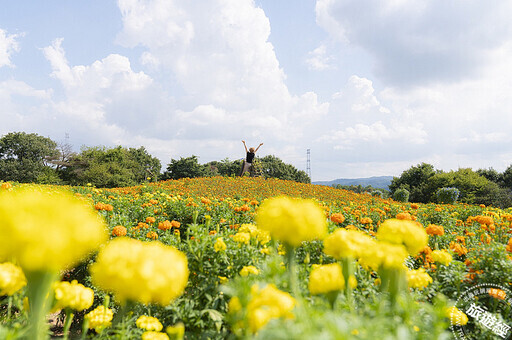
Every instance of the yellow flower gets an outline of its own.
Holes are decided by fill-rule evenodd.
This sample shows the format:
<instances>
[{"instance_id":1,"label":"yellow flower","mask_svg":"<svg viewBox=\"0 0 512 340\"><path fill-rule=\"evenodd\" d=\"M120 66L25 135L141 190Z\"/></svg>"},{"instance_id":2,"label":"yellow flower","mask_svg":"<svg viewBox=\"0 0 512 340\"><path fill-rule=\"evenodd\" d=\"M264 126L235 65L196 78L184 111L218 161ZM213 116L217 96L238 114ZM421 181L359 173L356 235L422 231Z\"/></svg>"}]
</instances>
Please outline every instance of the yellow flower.
<instances>
[{"instance_id":1,"label":"yellow flower","mask_svg":"<svg viewBox=\"0 0 512 340\"><path fill-rule=\"evenodd\" d=\"M423 249L427 244L428 240L428 236L425 230L419 222L395 219L388 219L381 224L377 232L377 237L379 240L395 244L404 244L410 255L415 255Z\"/></svg>"},{"instance_id":2,"label":"yellow flower","mask_svg":"<svg viewBox=\"0 0 512 340\"><path fill-rule=\"evenodd\" d=\"M0 264L0 296L5 295L12 295L25 286L27 282L24 274L20 267L17 266L12 263L7 262Z\"/></svg>"},{"instance_id":3,"label":"yellow flower","mask_svg":"<svg viewBox=\"0 0 512 340\"><path fill-rule=\"evenodd\" d=\"M361 265L369 267L377 271L381 267L393 269L404 269L404 262L408 255L404 246L382 242L375 242L372 247L367 248L362 253L359 261Z\"/></svg>"},{"instance_id":4,"label":"yellow flower","mask_svg":"<svg viewBox=\"0 0 512 340\"><path fill-rule=\"evenodd\" d=\"M329 293L327 292L342 290L345 285L345 280L342 273L341 266L336 263L332 263L334 264L322 265L317 267L312 270L310 274L308 287L311 294L318 294Z\"/></svg>"},{"instance_id":5,"label":"yellow flower","mask_svg":"<svg viewBox=\"0 0 512 340\"><path fill-rule=\"evenodd\" d=\"M108 238L106 226L97 213L83 201L69 193L61 191L50 192L38 192L34 188L26 187L15 190L0 192L0 246L0 259L12 258L26 271L51 271L55 272L72 266L98 247Z\"/></svg>"},{"instance_id":6,"label":"yellow flower","mask_svg":"<svg viewBox=\"0 0 512 340\"><path fill-rule=\"evenodd\" d=\"M84 318L89 321L88 329L93 329L98 332L105 328L110 326L113 316L113 312L112 310L101 305L95 309L84 316Z\"/></svg>"},{"instance_id":7,"label":"yellow flower","mask_svg":"<svg viewBox=\"0 0 512 340\"><path fill-rule=\"evenodd\" d=\"M214 244L214 248L215 252L225 251L227 248L227 247L222 237L218 237L220 238L217 238L215 243Z\"/></svg>"},{"instance_id":8,"label":"yellow flower","mask_svg":"<svg viewBox=\"0 0 512 340\"><path fill-rule=\"evenodd\" d=\"M464 312L460 311L457 307L453 306L452 307L448 307L445 314L450 320L453 325L455 325L462 326L467 324L468 320L467 316Z\"/></svg>"},{"instance_id":9,"label":"yellow flower","mask_svg":"<svg viewBox=\"0 0 512 340\"><path fill-rule=\"evenodd\" d=\"M169 336L165 333L152 331L147 331L143 333L141 337L142 340L169 340Z\"/></svg>"},{"instance_id":10,"label":"yellow flower","mask_svg":"<svg viewBox=\"0 0 512 340\"><path fill-rule=\"evenodd\" d=\"M226 277L222 276L218 276L219 280L220 285L221 284L224 284L228 282L230 280Z\"/></svg>"},{"instance_id":11,"label":"yellow flower","mask_svg":"<svg viewBox=\"0 0 512 340\"><path fill-rule=\"evenodd\" d=\"M56 303L54 310L69 308L77 311L81 311L87 309L92 306L94 299L94 291L80 284L74 279L71 283L66 281L58 282L54 284L54 295Z\"/></svg>"},{"instance_id":12,"label":"yellow flower","mask_svg":"<svg viewBox=\"0 0 512 340\"><path fill-rule=\"evenodd\" d=\"M162 330L163 326L157 318L149 316L143 315L136 320L136 323L137 327L143 329L147 331L152 331L159 332Z\"/></svg>"},{"instance_id":13,"label":"yellow flower","mask_svg":"<svg viewBox=\"0 0 512 340\"><path fill-rule=\"evenodd\" d=\"M433 251L432 251L431 255L434 262L437 262L447 266L453 259L451 255L451 254L446 251L442 250L435 250Z\"/></svg>"},{"instance_id":14,"label":"yellow flower","mask_svg":"<svg viewBox=\"0 0 512 340\"><path fill-rule=\"evenodd\" d=\"M251 233L237 232L233 237L233 241L234 241L241 244L249 244L251 235L249 234Z\"/></svg>"},{"instance_id":15,"label":"yellow flower","mask_svg":"<svg viewBox=\"0 0 512 340\"><path fill-rule=\"evenodd\" d=\"M182 340L184 336L185 328L184 324L180 322L173 326L168 326L166 329L166 331L170 338L174 340Z\"/></svg>"},{"instance_id":16,"label":"yellow flower","mask_svg":"<svg viewBox=\"0 0 512 340\"><path fill-rule=\"evenodd\" d=\"M251 274L258 275L259 273L259 271L256 267L252 266L244 266L240 271L240 275L243 276L247 276Z\"/></svg>"},{"instance_id":17,"label":"yellow flower","mask_svg":"<svg viewBox=\"0 0 512 340\"><path fill-rule=\"evenodd\" d=\"M238 232L243 233L249 233L251 237L256 237L258 233L258 229L255 225L251 224L242 224L238 230Z\"/></svg>"},{"instance_id":18,"label":"yellow flower","mask_svg":"<svg viewBox=\"0 0 512 340\"><path fill-rule=\"evenodd\" d=\"M228 303L228 311L231 315L232 314L236 313L242 309L242 306L240 301L238 297L236 296L235 296L231 298Z\"/></svg>"},{"instance_id":19,"label":"yellow flower","mask_svg":"<svg viewBox=\"0 0 512 340\"><path fill-rule=\"evenodd\" d=\"M407 274L408 286L412 288L417 288L422 289L428 286L428 284L432 283L433 281L429 274L425 272L425 268L420 268L417 270L411 270L407 272Z\"/></svg>"},{"instance_id":20,"label":"yellow flower","mask_svg":"<svg viewBox=\"0 0 512 340\"><path fill-rule=\"evenodd\" d=\"M294 199L282 196L268 199L262 203L258 210L256 221L259 228L270 232L271 237L283 242L291 246L297 247L304 241L316 239L321 239L327 234L327 223L325 215L322 209L311 200Z\"/></svg>"},{"instance_id":21,"label":"yellow flower","mask_svg":"<svg viewBox=\"0 0 512 340\"><path fill-rule=\"evenodd\" d=\"M292 311L296 303L295 299L289 294L278 289L273 284L269 284L262 289L255 285L251 288L251 299L248 304L247 309L247 315L249 326L252 332L255 333L267 324L271 319L283 317L289 318L293 317Z\"/></svg>"},{"instance_id":22,"label":"yellow flower","mask_svg":"<svg viewBox=\"0 0 512 340\"><path fill-rule=\"evenodd\" d=\"M362 232L340 228L335 231L324 239L324 253L338 259L350 257L358 258L365 249L372 247L375 242L370 236Z\"/></svg>"},{"instance_id":23,"label":"yellow flower","mask_svg":"<svg viewBox=\"0 0 512 340\"><path fill-rule=\"evenodd\" d=\"M122 302L128 300L137 301L141 303L156 303L165 306L182 294L187 283L189 272L185 254L170 246L166 246L157 241L151 242L142 242L137 240L125 238L116 238L100 250L96 262L90 268L91 276L94 284L100 288L114 293L116 298Z\"/></svg>"}]
</instances>

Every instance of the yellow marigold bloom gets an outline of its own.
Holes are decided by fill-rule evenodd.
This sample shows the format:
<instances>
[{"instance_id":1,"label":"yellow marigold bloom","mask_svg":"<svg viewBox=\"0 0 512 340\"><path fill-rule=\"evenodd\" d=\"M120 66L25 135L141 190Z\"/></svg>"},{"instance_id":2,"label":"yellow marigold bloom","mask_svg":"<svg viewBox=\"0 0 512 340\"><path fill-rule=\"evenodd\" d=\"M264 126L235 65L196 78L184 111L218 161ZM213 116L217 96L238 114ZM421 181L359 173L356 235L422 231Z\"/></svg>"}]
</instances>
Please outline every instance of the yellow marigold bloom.
<instances>
[{"instance_id":1,"label":"yellow marigold bloom","mask_svg":"<svg viewBox=\"0 0 512 340\"><path fill-rule=\"evenodd\" d=\"M221 284L224 284L228 282L230 280L226 277L222 276L218 276L219 280L220 285Z\"/></svg>"},{"instance_id":2,"label":"yellow marigold bloom","mask_svg":"<svg viewBox=\"0 0 512 340\"><path fill-rule=\"evenodd\" d=\"M258 230L258 233L256 237L258 242L262 245L264 245L269 242L271 241L270 233L267 231L262 230Z\"/></svg>"},{"instance_id":3,"label":"yellow marigold bloom","mask_svg":"<svg viewBox=\"0 0 512 340\"><path fill-rule=\"evenodd\" d=\"M345 285L345 280L342 273L341 266L337 263L332 263L334 264L322 265L317 267L312 270L309 277L309 282L308 286L310 293L315 295L318 294L329 293L327 292L342 290Z\"/></svg>"},{"instance_id":4,"label":"yellow marigold bloom","mask_svg":"<svg viewBox=\"0 0 512 340\"><path fill-rule=\"evenodd\" d=\"M258 229L255 225L251 224L243 224L239 227L238 232L243 233L249 233L251 237L256 237L258 233Z\"/></svg>"},{"instance_id":5,"label":"yellow marigold bloom","mask_svg":"<svg viewBox=\"0 0 512 340\"><path fill-rule=\"evenodd\" d=\"M89 308L92 306L94 299L94 291L80 284L74 279L71 283L66 281L58 282L54 284L54 295L56 302L56 304L53 309L56 310L60 309L69 308L77 311L81 311Z\"/></svg>"},{"instance_id":6,"label":"yellow marigold bloom","mask_svg":"<svg viewBox=\"0 0 512 340\"><path fill-rule=\"evenodd\" d=\"M421 224L413 221L393 219L388 219L380 225L376 235L379 240L395 244L404 244L410 255L415 255L423 249L427 244L428 240L428 236Z\"/></svg>"},{"instance_id":7,"label":"yellow marigold bloom","mask_svg":"<svg viewBox=\"0 0 512 340\"><path fill-rule=\"evenodd\" d=\"M242 310L242 306L240 301L238 297L236 296L235 296L231 298L228 303L228 312L232 314Z\"/></svg>"},{"instance_id":8,"label":"yellow marigold bloom","mask_svg":"<svg viewBox=\"0 0 512 340\"><path fill-rule=\"evenodd\" d=\"M324 253L338 259L350 257L357 258L363 251L374 243L370 236L362 232L353 230L348 230L341 228L339 228L324 239Z\"/></svg>"},{"instance_id":9,"label":"yellow marigold bloom","mask_svg":"<svg viewBox=\"0 0 512 340\"><path fill-rule=\"evenodd\" d=\"M431 255L434 262L437 262L447 266L453 259L451 255L451 254L446 251L442 250L435 250L433 251L432 251Z\"/></svg>"},{"instance_id":10,"label":"yellow marigold bloom","mask_svg":"<svg viewBox=\"0 0 512 340\"><path fill-rule=\"evenodd\" d=\"M428 235L436 235L440 236L444 235L444 229L443 227L438 225L431 224L425 229Z\"/></svg>"},{"instance_id":11,"label":"yellow marigold bloom","mask_svg":"<svg viewBox=\"0 0 512 340\"><path fill-rule=\"evenodd\" d=\"M217 238L214 244L214 248L215 252L225 251L227 248L227 246L223 240L223 239L224 238L220 237L218 238Z\"/></svg>"},{"instance_id":12,"label":"yellow marigold bloom","mask_svg":"<svg viewBox=\"0 0 512 340\"><path fill-rule=\"evenodd\" d=\"M149 316L143 315L136 320L136 323L137 327L145 330L150 331L160 332L163 328L163 326L157 318Z\"/></svg>"},{"instance_id":13,"label":"yellow marigold bloom","mask_svg":"<svg viewBox=\"0 0 512 340\"><path fill-rule=\"evenodd\" d=\"M141 337L142 340L169 340L169 336L165 333L152 331L147 331L143 333Z\"/></svg>"},{"instance_id":14,"label":"yellow marigold bloom","mask_svg":"<svg viewBox=\"0 0 512 340\"><path fill-rule=\"evenodd\" d=\"M259 273L259 271L256 267L252 266L244 266L240 271L240 275L243 276L247 276L251 274L258 275Z\"/></svg>"},{"instance_id":15,"label":"yellow marigold bloom","mask_svg":"<svg viewBox=\"0 0 512 340\"><path fill-rule=\"evenodd\" d=\"M453 325L455 325L462 326L467 324L468 320L467 316L464 312L460 311L457 307L453 306L446 309L446 315L450 320Z\"/></svg>"},{"instance_id":16,"label":"yellow marigold bloom","mask_svg":"<svg viewBox=\"0 0 512 340\"><path fill-rule=\"evenodd\" d=\"M315 239L321 239L327 234L327 222L323 210L311 200L294 199L282 196L268 199L263 202L258 210L256 221L259 228L270 232L271 237L295 247L299 246L302 242Z\"/></svg>"},{"instance_id":17,"label":"yellow marigold bloom","mask_svg":"<svg viewBox=\"0 0 512 340\"><path fill-rule=\"evenodd\" d=\"M62 191L55 191L51 193L37 191L33 188L24 187L16 190L0 192L0 246L0 259L13 258L26 271L58 271L76 264L85 256L97 248L108 239L106 226L99 215L86 203L70 193Z\"/></svg>"},{"instance_id":18,"label":"yellow marigold bloom","mask_svg":"<svg viewBox=\"0 0 512 340\"><path fill-rule=\"evenodd\" d=\"M425 268L420 268L416 270L411 270L407 272L407 274L408 286L412 288L417 288L422 289L428 286L428 284L432 283L433 281L429 274L425 272Z\"/></svg>"},{"instance_id":19,"label":"yellow marigold bloom","mask_svg":"<svg viewBox=\"0 0 512 340\"><path fill-rule=\"evenodd\" d=\"M168 326L166 329L167 334L174 340L182 340L184 336L185 328L184 324L180 322L173 326Z\"/></svg>"},{"instance_id":20,"label":"yellow marigold bloom","mask_svg":"<svg viewBox=\"0 0 512 340\"><path fill-rule=\"evenodd\" d=\"M343 214L339 213L333 213L330 217L330 219L332 222L340 224L344 222L345 220L345 218Z\"/></svg>"},{"instance_id":21,"label":"yellow marigold bloom","mask_svg":"<svg viewBox=\"0 0 512 340\"><path fill-rule=\"evenodd\" d=\"M367 248L361 253L359 261L361 265L369 267L375 270L381 267L387 268L402 269L404 268L404 262L408 255L404 246L382 242L374 242L373 245Z\"/></svg>"},{"instance_id":22,"label":"yellow marigold bloom","mask_svg":"<svg viewBox=\"0 0 512 340\"><path fill-rule=\"evenodd\" d=\"M249 326L252 332L255 333L267 324L271 319L283 317L289 318L293 317L292 311L296 303L295 299L289 294L278 289L273 284L269 284L262 289L255 285L251 288L251 299L247 307L247 315Z\"/></svg>"},{"instance_id":23,"label":"yellow marigold bloom","mask_svg":"<svg viewBox=\"0 0 512 340\"><path fill-rule=\"evenodd\" d=\"M113 292L119 301L131 300L146 304L155 303L165 306L182 294L187 283L189 273L187 259L185 254L170 246L166 246L159 242L144 242L127 238L116 238L100 250L96 262L90 268L91 276L94 284L104 290Z\"/></svg>"},{"instance_id":24,"label":"yellow marigold bloom","mask_svg":"<svg viewBox=\"0 0 512 340\"><path fill-rule=\"evenodd\" d=\"M24 274L21 268L17 266L12 263L7 262L0 264L0 296L5 295L12 295L25 286L27 282Z\"/></svg>"},{"instance_id":25,"label":"yellow marigold bloom","mask_svg":"<svg viewBox=\"0 0 512 340\"><path fill-rule=\"evenodd\" d=\"M239 232L235 234L232 239L236 242L242 244L249 244L251 236L250 233L240 232Z\"/></svg>"},{"instance_id":26,"label":"yellow marigold bloom","mask_svg":"<svg viewBox=\"0 0 512 340\"><path fill-rule=\"evenodd\" d=\"M88 320L89 324L89 329L93 329L98 332L105 328L110 326L113 316L113 312L112 310L101 305L95 309L84 316L84 319Z\"/></svg>"}]
</instances>

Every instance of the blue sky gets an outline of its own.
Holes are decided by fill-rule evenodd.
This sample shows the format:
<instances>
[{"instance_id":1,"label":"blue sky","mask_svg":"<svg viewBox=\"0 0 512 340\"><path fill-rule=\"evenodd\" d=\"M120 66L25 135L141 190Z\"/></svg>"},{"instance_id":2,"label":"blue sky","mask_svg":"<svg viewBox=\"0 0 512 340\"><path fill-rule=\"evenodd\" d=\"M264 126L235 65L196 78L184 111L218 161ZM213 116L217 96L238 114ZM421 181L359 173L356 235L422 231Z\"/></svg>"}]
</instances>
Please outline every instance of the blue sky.
<instances>
[{"instance_id":1,"label":"blue sky","mask_svg":"<svg viewBox=\"0 0 512 340\"><path fill-rule=\"evenodd\" d=\"M357 0L161 0L77 1L49 0L45 1L3 1L0 19L0 135L15 131L35 132L62 143L66 134L74 147L103 145L144 146L165 165L172 159L197 155L201 163L227 158L236 159L243 157L242 138L250 145L264 144L258 153L262 156L273 154L302 170L306 169L306 150L311 149L312 180L397 175L411 166L425 161L445 171L462 167L504 169L512 163L512 25L509 19L512 8L511 1L495 1L491 6L481 1Z\"/></svg>"}]
</instances>

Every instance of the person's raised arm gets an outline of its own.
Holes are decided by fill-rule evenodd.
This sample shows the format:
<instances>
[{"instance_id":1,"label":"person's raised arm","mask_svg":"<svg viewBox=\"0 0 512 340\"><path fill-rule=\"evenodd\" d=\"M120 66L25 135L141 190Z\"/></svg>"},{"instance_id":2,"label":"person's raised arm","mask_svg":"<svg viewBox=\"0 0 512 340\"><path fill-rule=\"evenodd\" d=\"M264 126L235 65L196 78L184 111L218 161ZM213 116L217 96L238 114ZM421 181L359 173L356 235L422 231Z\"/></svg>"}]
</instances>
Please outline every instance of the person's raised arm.
<instances>
[{"instance_id":1,"label":"person's raised arm","mask_svg":"<svg viewBox=\"0 0 512 340\"><path fill-rule=\"evenodd\" d=\"M264 144L262 143L261 142L257 148L256 148L254 152L257 152L259 148Z\"/></svg>"},{"instance_id":2,"label":"person's raised arm","mask_svg":"<svg viewBox=\"0 0 512 340\"><path fill-rule=\"evenodd\" d=\"M248 152L248 150L246 146L245 140L242 140L242 142L243 142L246 153Z\"/></svg>"}]
</instances>

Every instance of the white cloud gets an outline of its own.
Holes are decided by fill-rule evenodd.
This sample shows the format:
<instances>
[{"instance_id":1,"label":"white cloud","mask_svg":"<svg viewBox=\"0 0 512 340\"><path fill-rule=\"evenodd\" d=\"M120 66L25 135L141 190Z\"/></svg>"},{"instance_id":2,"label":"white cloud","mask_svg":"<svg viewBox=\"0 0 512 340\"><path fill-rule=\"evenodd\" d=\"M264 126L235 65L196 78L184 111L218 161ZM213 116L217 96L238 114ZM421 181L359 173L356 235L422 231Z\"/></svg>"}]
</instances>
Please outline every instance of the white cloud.
<instances>
[{"instance_id":1,"label":"white cloud","mask_svg":"<svg viewBox=\"0 0 512 340\"><path fill-rule=\"evenodd\" d=\"M482 2L452 1L447 2L442 0L428 1L394 1L318 0L316 5L317 23L333 36L340 41L361 47L374 57L376 74L390 84L401 86L424 84L440 81L450 82L478 75L482 68L492 62L490 51L512 41L512 23L509 19L509 15L512 11L512 3L507 0L495 1L492 6Z\"/></svg>"},{"instance_id":2,"label":"white cloud","mask_svg":"<svg viewBox=\"0 0 512 340\"><path fill-rule=\"evenodd\" d=\"M19 44L17 38L21 37L24 34L9 34L4 30L0 28L0 67L6 66L13 67L13 65L10 59L12 54L19 51Z\"/></svg>"},{"instance_id":3,"label":"white cloud","mask_svg":"<svg viewBox=\"0 0 512 340\"><path fill-rule=\"evenodd\" d=\"M306 62L310 70L322 71L327 70L331 70L336 69L335 65L333 64L334 58L332 55L327 55L327 46L323 44L318 47L309 53L309 58L306 59Z\"/></svg>"}]
</instances>

